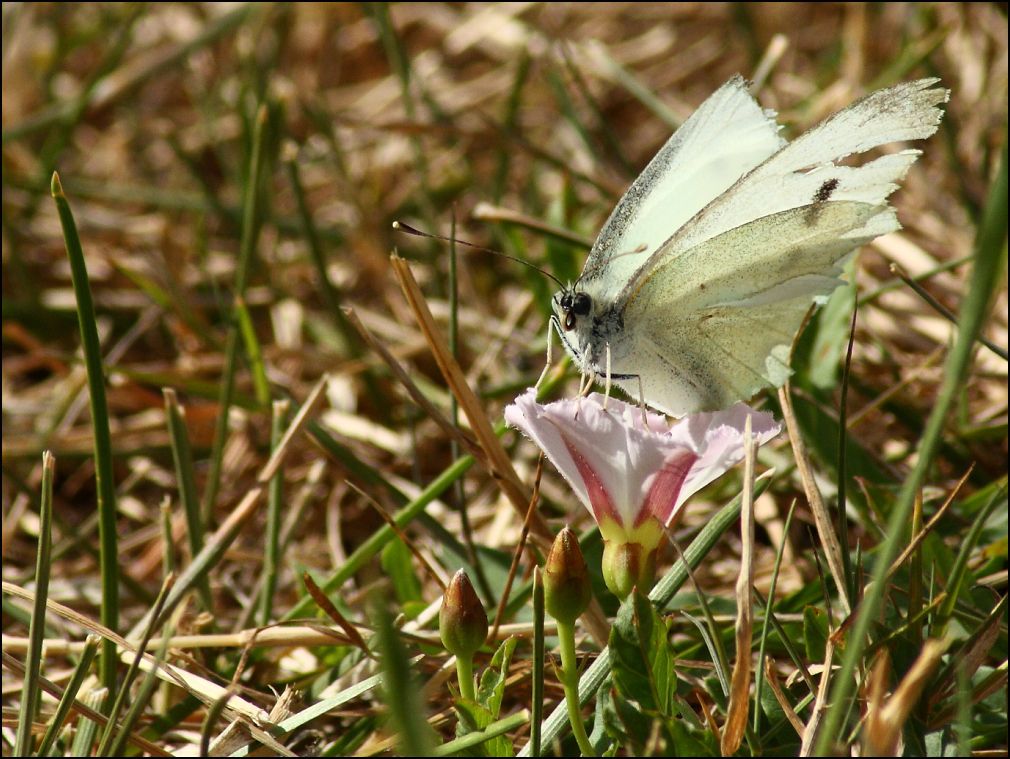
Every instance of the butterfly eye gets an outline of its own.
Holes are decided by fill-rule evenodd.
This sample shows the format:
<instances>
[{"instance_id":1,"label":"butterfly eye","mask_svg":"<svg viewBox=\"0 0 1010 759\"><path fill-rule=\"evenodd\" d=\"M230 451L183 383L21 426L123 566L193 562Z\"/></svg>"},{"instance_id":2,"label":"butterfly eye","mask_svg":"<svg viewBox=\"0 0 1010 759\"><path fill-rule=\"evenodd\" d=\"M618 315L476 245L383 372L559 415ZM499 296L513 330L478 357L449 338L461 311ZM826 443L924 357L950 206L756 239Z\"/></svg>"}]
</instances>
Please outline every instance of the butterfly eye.
<instances>
[{"instance_id":1,"label":"butterfly eye","mask_svg":"<svg viewBox=\"0 0 1010 759\"><path fill-rule=\"evenodd\" d=\"M572 309L577 316L585 316L589 314L591 306L591 298L585 293L577 293L574 297L572 304Z\"/></svg>"}]
</instances>

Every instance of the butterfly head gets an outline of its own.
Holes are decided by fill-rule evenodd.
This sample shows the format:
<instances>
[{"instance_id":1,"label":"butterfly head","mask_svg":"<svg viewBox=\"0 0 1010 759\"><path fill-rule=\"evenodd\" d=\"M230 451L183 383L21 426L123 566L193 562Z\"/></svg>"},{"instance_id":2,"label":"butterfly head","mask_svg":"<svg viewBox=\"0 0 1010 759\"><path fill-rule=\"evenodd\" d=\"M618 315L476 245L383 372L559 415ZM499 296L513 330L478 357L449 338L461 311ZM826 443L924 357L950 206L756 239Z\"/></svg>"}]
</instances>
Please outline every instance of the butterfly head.
<instances>
[{"instance_id":1,"label":"butterfly head","mask_svg":"<svg viewBox=\"0 0 1010 759\"><path fill-rule=\"evenodd\" d=\"M593 309L593 302L591 297L588 293L571 288L566 288L555 295L553 301L554 311L564 332L570 332L576 329L582 320L589 317Z\"/></svg>"}]
</instances>

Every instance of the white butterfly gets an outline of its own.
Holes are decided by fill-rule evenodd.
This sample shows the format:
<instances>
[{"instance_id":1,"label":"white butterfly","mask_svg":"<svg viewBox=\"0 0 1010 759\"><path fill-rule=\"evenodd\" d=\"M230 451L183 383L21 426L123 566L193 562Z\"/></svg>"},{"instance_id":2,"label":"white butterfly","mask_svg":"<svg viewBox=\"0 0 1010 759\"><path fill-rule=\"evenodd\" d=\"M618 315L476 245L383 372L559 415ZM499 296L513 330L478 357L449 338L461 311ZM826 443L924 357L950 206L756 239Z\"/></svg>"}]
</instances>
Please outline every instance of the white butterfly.
<instances>
[{"instance_id":1,"label":"white butterfly","mask_svg":"<svg viewBox=\"0 0 1010 759\"><path fill-rule=\"evenodd\" d=\"M673 416L723 408L750 397L763 387L782 385L790 373L788 355L791 342L812 302L824 299L838 284L845 257L879 235L901 228L887 199L921 151L903 150L854 167L836 164L841 159L893 141L929 138L937 129L949 92L927 78L871 93L789 143L781 137L774 112L761 110L738 75L709 97L667 142L616 205L590 252L582 274L575 284L554 294L552 322L568 351L584 373L612 379L633 397Z\"/></svg>"}]
</instances>

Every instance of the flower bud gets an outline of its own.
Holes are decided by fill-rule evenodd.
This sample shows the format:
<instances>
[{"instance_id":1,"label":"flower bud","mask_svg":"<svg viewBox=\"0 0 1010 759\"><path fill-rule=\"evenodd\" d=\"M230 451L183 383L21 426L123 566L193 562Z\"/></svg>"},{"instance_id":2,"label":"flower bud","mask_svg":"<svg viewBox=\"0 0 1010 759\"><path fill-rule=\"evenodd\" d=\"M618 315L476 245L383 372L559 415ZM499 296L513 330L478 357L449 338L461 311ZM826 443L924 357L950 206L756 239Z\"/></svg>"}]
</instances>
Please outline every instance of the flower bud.
<instances>
[{"instance_id":1,"label":"flower bud","mask_svg":"<svg viewBox=\"0 0 1010 759\"><path fill-rule=\"evenodd\" d=\"M545 605L547 613L560 622L571 625L578 616L584 612L591 600L592 592L587 566L574 532L566 527L560 531L552 545L545 564L544 580Z\"/></svg>"},{"instance_id":2,"label":"flower bud","mask_svg":"<svg viewBox=\"0 0 1010 759\"><path fill-rule=\"evenodd\" d=\"M656 550L647 548L639 543L627 542L605 541L602 564L603 577L608 588L620 599L625 599L636 585L644 592L648 592L653 583L655 568Z\"/></svg>"},{"instance_id":3,"label":"flower bud","mask_svg":"<svg viewBox=\"0 0 1010 759\"><path fill-rule=\"evenodd\" d=\"M488 633L488 617L465 571L461 569L453 577L445 592L439 614L439 628L441 640L448 651L460 658L470 658L484 643Z\"/></svg>"}]
</instances>

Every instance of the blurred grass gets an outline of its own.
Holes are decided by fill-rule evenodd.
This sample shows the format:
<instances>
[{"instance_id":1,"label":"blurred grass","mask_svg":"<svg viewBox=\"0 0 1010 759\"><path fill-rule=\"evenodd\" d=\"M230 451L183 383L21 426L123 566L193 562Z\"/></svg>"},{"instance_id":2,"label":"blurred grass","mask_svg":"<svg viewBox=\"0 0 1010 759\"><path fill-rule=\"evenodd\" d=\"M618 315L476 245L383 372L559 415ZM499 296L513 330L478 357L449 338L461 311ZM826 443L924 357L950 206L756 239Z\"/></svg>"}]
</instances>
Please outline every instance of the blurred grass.
<instances>
[{"instance_id":1,"label":"blurred grass","mask_svg":"<svg viewBox=\"0 0 1010 759\"><path fill-rule=\"evenodd\" d=\"M853 575L862 589L908 541L906 511L920 493L925 524L968 468L975 470L911 562L868 592L881 612L852 623L829 615L830 632L891 648L896 684L941 622L953 637L943 698L925 698L908 723L907 743L918 750L956 719L956 747L1005 752L1006 591L1007 363L968 338L977 331L1004 350L1007 344L1006 199L991 189L1007 150L1006 8L998 4L430 5L6 4L3 9L2 226L4 580L27 588L36 579L42 449L57 455L49 596L123 633L143 619L161 584L164 553L173 548L183 572L201 555L216 631L314 614L298 577L308 569L348 618L369 633L368 595L394 597L377 554L394 535L349 481L387 508L429 563L445 572L479 561L493 589L522 528L487 471L459 454L349 326L341 307L350 305L438 409L450 416L450 398L388 268L391 249L410 258L433 312L491 418L541 371L551 284L527 268L461 247L453 274L449 246L394 234L392 220L447 234L455 214L459 237L531 260L563 278L578 276L585 253L574 240L592 239L623 189L690 111L732 74L769 70L758 94L794 135L871 89L912 77L938 75L953 92L943 124L893 199L905 229L865 248L854 268L858 309L845 414L839 414L841 370L854 293L841 291L800 342L793 403L827 501L844 492ZM351 680L377 673L356 648L335 641L284 649L225 647L177 666L206 669L226 683L238 673L246 697L269 709L282 685L294 684L307 701L341 705L302 716L323 753L369 752L389 745L376 689L343 694ZM820 664L785 643L803 639L805 610L824 610L807 505L787 447L760 452L779 475L758 503L757 587L763 595L777 577L762 647L805 723L811 688L795 671ZM208 550L178 519L163 541L161 501L183 505L203 489L202 527L223 523L252 489L273 449L271 400L302 402L323 373L331 374L325 412L286 447L282 496L251 510L227 541ZM454 737L450 698L437 673L445 655L428 638L439 585L414 561L421 602L389 607L397 631L425 685L426 712L442 743ZM719 643L733 644L722 601L733 597L739 546L726 538L714 543L695 572L700 597L683 598L692 615L708 605ZM177 685L149 701L147 739L175 748L208 711ZM56 168L72 210L94 302L91 315L74 288L57 210L46 196ZM545 470L541 511L553 527L589 524L555 473ZM731 477L694 502L676 536L684 545L737 490ZM501 715L530 708L531 644L519 644ZM782 714L762 709L754 750L795 752L800 743ZM30 606L4 595L4 648L22 659ZM890 273L894 262L950 311L976 320L960 332ZM55 749L93 745L95 725L72 710ZM562 239L533 226L473 218L482 202L562 229ZM677 653L691 661L709 656L700 631L688 623L671 636ZM685 665L679 698L718 710L696 685L713 676ZM202 602L175 611L179 634L205 632ZM42 669L70 679L78 654L45 654ZM829 715L821 749L855 726L840 708ZM535 465L530 449L505 435L515 465L528 480ZM46 636L82 641L83 629L49 614ZM110 457L96 483L93 449L108 422ZM102 703L95 681L73 682L82 702ZM107 679L122 665L107 640L100 658ZM543 708L557 707L557 682L546 667ZM550 719L542 734L544 751L565 750ZM868 666L855 644L845 652L847 673ZM463 550L463 503L477 550ZM23 710L18 689L6 688L3 707ZM167 413L165 389L176 393L185 415ZM88 411L82 387L94 403L105 387L108 408ZM529 603L511 605L521 623L531 620ZM527 745L528 729L514 727L511 745ZM82 355L76 316L90 332ZM121 587L119 619L109 614ZM43 699L42 720L56 708Z\"/></svg>"}]
</instances>

